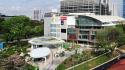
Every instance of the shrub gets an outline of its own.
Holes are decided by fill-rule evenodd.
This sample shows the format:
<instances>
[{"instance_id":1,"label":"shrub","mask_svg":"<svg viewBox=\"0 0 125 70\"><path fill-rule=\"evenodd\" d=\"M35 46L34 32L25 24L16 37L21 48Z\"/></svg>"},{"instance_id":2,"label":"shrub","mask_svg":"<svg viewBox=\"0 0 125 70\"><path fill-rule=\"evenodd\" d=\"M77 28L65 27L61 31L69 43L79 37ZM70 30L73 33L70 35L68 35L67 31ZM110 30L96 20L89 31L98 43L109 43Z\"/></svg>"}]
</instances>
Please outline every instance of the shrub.
<instances>
[{"instance_id":1,"label":"shrub","mask_svg":"<svg viewBox=\"0 0 125 70\"><path fill-rule=\"evenodd\" d=\"M56 70L65 70L66 68L64 64L60 64L57 68Z\"/></svg>"}]
</instances>

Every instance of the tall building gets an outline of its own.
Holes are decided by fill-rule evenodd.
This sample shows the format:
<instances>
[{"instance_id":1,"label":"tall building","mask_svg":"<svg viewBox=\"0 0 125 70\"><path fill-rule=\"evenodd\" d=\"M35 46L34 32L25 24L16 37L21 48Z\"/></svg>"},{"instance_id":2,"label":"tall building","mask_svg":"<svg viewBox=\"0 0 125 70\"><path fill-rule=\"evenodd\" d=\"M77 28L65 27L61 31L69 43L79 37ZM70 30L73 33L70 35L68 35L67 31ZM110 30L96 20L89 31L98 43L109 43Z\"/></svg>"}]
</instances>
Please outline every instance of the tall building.
<instances>
[{"instance_id":1,"label":"tall building","mask_svg":"<svg viewBox=\"0 0 125 70\"><path fill-rule=\"evenodd\" d=\"M122 11L122 6L123 0L61 0L60 3L61 4L60 7L60 12L65 13L94 13L98 15L108 15L121 16L121 14L117 11Z\"/></svg>"},{"instance_id":2,"label":"tall building","mask_svg":"<svg viewBox=\"0 0 125 70\"><path fill-rule=\"evenodd\" d=\"M33 19L36 20L41 20L42 15L41 14L41 10L34 10L34 14Z\"/></svg>"},{"instance_id":3,"label":"tall building","mask_svg":"<svg viewBox=\"0 0 125 70\"><path fill-rule=\"evenodd\" d=\"M61 3L61 7L60 11L64 13L93 13L101 15L105 15L110 14L107 0L104 0L103 2L100 0L62 0Z\"/></svg>"},{"instance_id":4,"label":"tall building","mask_svg":"<svg viewBox=\"0 0 125 70\"><path fill-rule=\"evenodd\" d=\"M124 17L123 16L123 0L109 0L109 10L111 13L111 15L116 16Z\"/></svg>"}]
</instances>

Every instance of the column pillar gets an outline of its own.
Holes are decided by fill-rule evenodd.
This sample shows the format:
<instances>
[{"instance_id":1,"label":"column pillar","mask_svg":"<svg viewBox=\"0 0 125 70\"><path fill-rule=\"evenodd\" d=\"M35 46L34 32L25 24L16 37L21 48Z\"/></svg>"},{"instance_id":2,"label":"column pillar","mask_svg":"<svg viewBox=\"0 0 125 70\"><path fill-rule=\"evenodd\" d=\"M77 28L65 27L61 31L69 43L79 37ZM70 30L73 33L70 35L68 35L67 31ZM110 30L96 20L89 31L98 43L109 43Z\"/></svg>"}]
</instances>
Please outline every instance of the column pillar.
<instances>
[{"instance_id":1,"label":"column pillar","mask_svg":"<svg viewBox=\"0 0 125 70\"><path fill-rule=\"evenodd\" d=\"M36 48L38 48L38 45L36 45Z\"/></svg>"},{"instance_id":2,"label":"column pillar","mask_svg":"<svg viewBox=\"0 0 125 70\"><path fill-rule=\"evenodd\" d=\"M44 57L45 61L46 64L46 57Z\"/></svg>"},{"instance_id":3,"label":"column pillar","mask_svg":"<svg viewBox=\"0 0 125 70\"><path fill-rule=\"evenodd\" d=\"M35 49L34 48L33 44L31 44L31 50Z\"/></svg>"}]
</instances>

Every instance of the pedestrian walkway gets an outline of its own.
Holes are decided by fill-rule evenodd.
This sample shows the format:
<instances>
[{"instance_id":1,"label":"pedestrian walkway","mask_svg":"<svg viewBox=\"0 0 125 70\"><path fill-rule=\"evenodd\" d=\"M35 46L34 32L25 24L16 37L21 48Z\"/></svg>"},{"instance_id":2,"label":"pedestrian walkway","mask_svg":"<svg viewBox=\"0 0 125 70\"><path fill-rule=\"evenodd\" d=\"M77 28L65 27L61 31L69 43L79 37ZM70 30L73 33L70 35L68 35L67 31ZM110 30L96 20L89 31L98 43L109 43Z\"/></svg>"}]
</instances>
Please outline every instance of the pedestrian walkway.
<instances>
[{"instance_id":1,"label":"pedestrian walkway","mask_svg":"<svg viewBox=\"0 0 125 70\"><path fill-rule=\"evenodd\" d=\"M62 57L58 56L60 57L55 57L55 54L53 54L57 52L57 49L51 49L51 53L46 63L41 62L39 63L38 64L40 70L56 70L57 66L62 63L65 59L69 58L71 55L75 54L75 49L71 51L65 51L65 56ZM81 51L81 52L86 48L82 46L83 47L78 48L77 50ZM78 53L79 53L79 52L78 51Z\"/></svg>"},{"instance_id":2,"label":"pedestrian walkway","mask_svg":"<svg viewBox=\"0 0 125 70\"><path fill-rule=\"evenodd\" d=\"M61 57L54 57L53 62L47 66L45 70L56 70L56 67L60 64L67 58L76 53L74 52L76 51L65 51L65 56Z\"/></svg>"}]
</instances>

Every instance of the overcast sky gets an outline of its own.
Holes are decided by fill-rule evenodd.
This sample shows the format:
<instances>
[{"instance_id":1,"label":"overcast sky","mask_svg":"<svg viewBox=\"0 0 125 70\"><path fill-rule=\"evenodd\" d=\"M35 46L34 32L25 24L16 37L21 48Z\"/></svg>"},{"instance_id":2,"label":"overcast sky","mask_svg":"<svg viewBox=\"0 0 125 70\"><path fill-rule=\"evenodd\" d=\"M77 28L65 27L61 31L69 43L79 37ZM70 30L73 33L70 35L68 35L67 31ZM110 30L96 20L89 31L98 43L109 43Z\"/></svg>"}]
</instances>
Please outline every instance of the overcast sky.
<instances>
[{"instance_id":1,"label":"overcast sky","mask_svg":"<svg viewBox=\"0 0 125 70\"><path fill-rule=\"evenodd\" d=\"M59 0L0 0L0 12L4 14L11 15L25 15L32 16L33 14L33 10L36 9L41 9L43 11L50 11L52 9L59 8Z\"/></svg>"}]
</instances>

